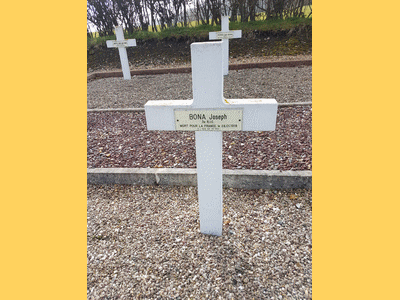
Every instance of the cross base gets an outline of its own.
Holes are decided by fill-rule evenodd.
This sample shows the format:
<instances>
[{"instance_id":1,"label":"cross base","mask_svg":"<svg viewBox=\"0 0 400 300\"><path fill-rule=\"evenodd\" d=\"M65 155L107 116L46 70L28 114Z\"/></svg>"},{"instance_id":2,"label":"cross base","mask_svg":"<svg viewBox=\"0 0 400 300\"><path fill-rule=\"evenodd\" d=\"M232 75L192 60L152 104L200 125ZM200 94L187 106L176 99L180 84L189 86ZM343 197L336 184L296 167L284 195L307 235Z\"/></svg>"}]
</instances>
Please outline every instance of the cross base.
<instances>
[{"instance_id":1,"label":"cross base","mask_svg":"<svg viewBox=\"0 0 400 300\"><path fill-rule=\"evenodd\" d=\"M195 135L196 141L196 152L197 174L199 206L200 222L200 229L201 233L222 236L222 230L223 203L222 198L222 132L220 131L215 132L205 131L196 131Z\"/></svg>"}]
</instances>

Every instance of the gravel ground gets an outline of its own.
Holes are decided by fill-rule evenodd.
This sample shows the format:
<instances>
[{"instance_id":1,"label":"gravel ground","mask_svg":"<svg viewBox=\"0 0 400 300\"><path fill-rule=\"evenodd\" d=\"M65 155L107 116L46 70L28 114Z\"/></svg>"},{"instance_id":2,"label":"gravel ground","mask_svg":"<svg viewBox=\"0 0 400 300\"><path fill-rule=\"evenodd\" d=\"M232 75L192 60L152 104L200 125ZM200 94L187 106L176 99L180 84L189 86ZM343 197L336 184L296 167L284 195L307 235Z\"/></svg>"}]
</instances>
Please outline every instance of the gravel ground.
<instances>
[{"instance_id":1,"label":"gravel ground","mask_svg":"<svg viewBox=\"0 0 400 300\"><path fill-rule=\"evenodd\" d=\"M194 132L158 131L147 131L144 113L126 112L88 112L87 153L88 168L109 168L113 167L138 168L196 168L195 137ZM291 170L312 170L312 132L311 128L312 110L311 106L299 106L295 107L279 107L278 112L276 130L271 132L223 132L223 169Z\"/></svg>"},{"instance_id":2,"label":"gravel ground","mask_svg":"<svg viewBox=\"0 0 400 300\"><path fill-rule=\"evenodd\" d=\"M204 235L199 232L197 189L193 187L145 187L116 185L112 186L88 185L87 281L88 299L310 299L312 295L312 203L311 192L302 190L286 192L261 190L247 191L236 189L227 189L223 190L224 202L223 236L219 237Z\"/></svg>"},{"instance_id":3,"label":"gravel ground","mask_svg":"<svg viewBox=\"0 0 400 300\"><path fill-rule=\"evenodd\" d=\"M133 76L131 80L125 80L122 78L106 78L94 80L87 83L87 107L90 109L111 108L143 108L145 103L150 100L179 100L192 99L192 82L190 73L180 74L148 75ZM224 79L224 97L229 99L262 98L274 98L279 103L308 102L312 101L312 66L298 66L300 67L284 68L246 69L244 70L230 71L229 75Z\"/></svg>"},{"instance_id":4,"label":"gravel ground","mask_svg":"<svg viewBox=\"0 0 400 300\"><path fill-rule=\"evenodd\" d=\"M223 236L219 237L204 235L199 232L197 187L149 187L114 185L88 185L87 274L88 299L312 299L312 202L311 191L301 190L289 191L224 189L224 221ZM103 167L169 167L196 168L193 132L150 132L146 130L144 113L120 112L89 112L88 117L88 168ZM231 169L311 170L311 130L312 108L308 106L279 108L276 132L225 132L223 142L223 168ZM119 78L100 79L88 82L88 108L140 108L149 100L178 99L192 99L191 74L169 74L171 75L135 76L129 82ZM280 103L311 102L311 67L251 69L232 72L225 78L224 97L229 98L274 98Z\"/></svg>"}]
</instances>

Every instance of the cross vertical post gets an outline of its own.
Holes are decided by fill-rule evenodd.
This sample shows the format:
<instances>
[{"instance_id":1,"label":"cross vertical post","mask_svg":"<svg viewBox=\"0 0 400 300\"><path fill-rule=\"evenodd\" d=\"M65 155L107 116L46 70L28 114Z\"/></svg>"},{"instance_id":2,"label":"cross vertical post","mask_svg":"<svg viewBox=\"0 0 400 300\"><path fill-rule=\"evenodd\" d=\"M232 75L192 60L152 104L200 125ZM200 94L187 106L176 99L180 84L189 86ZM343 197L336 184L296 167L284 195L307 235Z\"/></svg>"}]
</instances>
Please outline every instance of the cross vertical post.
<instances>
[{"instance_id":1,"label":"cross vertical post","mask_svg":"<svg viewBox=\"0 0 400 300\"><path fill-rule=\"evenodd\" d=\"M223 200L222 193L222 131L195 131L196 149L196 154L197 176L199 205L200 231L205 234L222 235ZM221 59L223 50L222 43L216 43L212 46L202 45L196 48L196 44L191 44L192 52L192 75L193 93L194 101L192 107L199 109L207 109L218 108L223 105L223 84L222 63Z\"/></svg>"},{"instance_id":2,"label":"cross vertical post","mask_svg":"<svg viewBox=\"0 0 400 300\"><path fill-rule=\"evenodd\" d=\"M136 46L136 41L135 39L131 39L125 40L122 26L117 26L116 28L115 26L116 41L110 40L106 41L107 47L110 48L118 48L121 63L123 74L124 79L127 80L131 79L129 64L126 47L132 46Z\"/></svg>"},{"instance_id":3,"label":"cross vertical post","mask_svg":"<svg viewBox=\"0 0 400 300\"><path fill-rule=\"evenodd\" d=\"M229 31L229 16L221 16L221 31L219 32L209 32L209 39L212 40L222 39L223 55L222 59L223 61L223 75L228 75L229 67L229 39L236 38L241 38L241 30Z\"/></svg>"},{"instance_id":4,"label":"cross vertical post","mask_svg":"<svg viewBox=\"0 0 400 300\"><path fill-rule=\"evenodd\" d=\"M200 226L200 230L202 233L222 236L223 203L222 186L222 132L200 131L195 131L196 149L197 179L198 188L199 208Z\"/></svg>"}]
</instances>

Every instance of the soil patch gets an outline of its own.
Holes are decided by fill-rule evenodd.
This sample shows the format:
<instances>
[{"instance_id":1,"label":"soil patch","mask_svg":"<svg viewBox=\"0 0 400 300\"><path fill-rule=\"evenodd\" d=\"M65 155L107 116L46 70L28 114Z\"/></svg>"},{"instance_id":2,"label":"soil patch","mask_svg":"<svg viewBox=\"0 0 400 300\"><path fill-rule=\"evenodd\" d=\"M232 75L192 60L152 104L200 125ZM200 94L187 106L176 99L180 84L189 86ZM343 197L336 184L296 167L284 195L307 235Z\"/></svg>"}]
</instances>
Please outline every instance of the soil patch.
<instances>
[{"instance_id":1,"label":"soil patch","mask_svg":"<svg viewBox=\"0 0 400 300\"><path fill-rule=\"evenodd\" d=\"M312 48L312 26L307 25L297 27L290 30L268 31L255 31L244 33L241 39L234 39L230 41L230 58L243 57L263 57L306 54L311 54ZM131 67L135 69L141 68L145 68L150 65L159 65L184 64L190 62L190 44L194 42L202 42L209 41L207 37L202 38L178 37L171 37L161 40L155 39L141 40L137 40L137 47L131 47L127 48L129 62ZM87 51L87 71L91 72L107 68L109 69L120 68L120 63L118 49L114 48L107 48L105 44L90 47Z\"/></svg>"}]
</instances>

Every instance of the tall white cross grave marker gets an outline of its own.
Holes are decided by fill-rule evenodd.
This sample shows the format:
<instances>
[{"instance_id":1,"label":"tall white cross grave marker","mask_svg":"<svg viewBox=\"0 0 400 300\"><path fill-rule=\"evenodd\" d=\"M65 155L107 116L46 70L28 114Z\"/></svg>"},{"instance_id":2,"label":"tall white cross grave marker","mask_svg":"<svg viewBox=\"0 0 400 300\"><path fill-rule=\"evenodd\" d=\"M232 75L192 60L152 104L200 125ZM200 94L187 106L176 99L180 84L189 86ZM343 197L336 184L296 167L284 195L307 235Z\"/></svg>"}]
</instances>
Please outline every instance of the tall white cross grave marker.
<instances>
[{"instance_id":1,"label":"tall white cross grave marker","mask_svg":"<svg viewBox=\"0 0 400 300\"><path fill-rule=\"evenodd\" d=\"M122 67L123 75L124 79L127 80L131 79L131 78L128 59L127 54L126 47L129 47L136 46L136 40L134 39L129 39L125 40L122 26L117 26L115 29L116 36L117 40L110 40L106 41L107 47L110 48L118 48Z\"/></svg>"},{"instance_id":2,"label":"tall white cross grave marker","mask_svg":"<svg viewBox=\"0 0 400 300\"><path fill-rule=\"evenodd\" d=\"M227 100L223 98L222 49L222 42L191 43L193 95L194 100L168 100L148 101L145 105L146 122L148 130L195 131L198 192L200 220L200 231L205 234L222 235L222 215L223 211L222 200L222 131L271 131L275 129L277 110L277 102L273 99L233 99Z\"/></svg>"},{"instance_id":3,"label":"tall white cross grave marker","mask_svg":"<svg viewBox=\"0 0 400 300\"><path fill-rule=\"evenodd\" d=\"M221 16L221 31L217 32L209 32L209 39L212 40L222 39L223 55L223 73L224 75L228 75L229 65L229 39L236 38L241 38L242 32L243 31L239 30L229 31L229 16Z\"/></svg>"}]
</instances>

